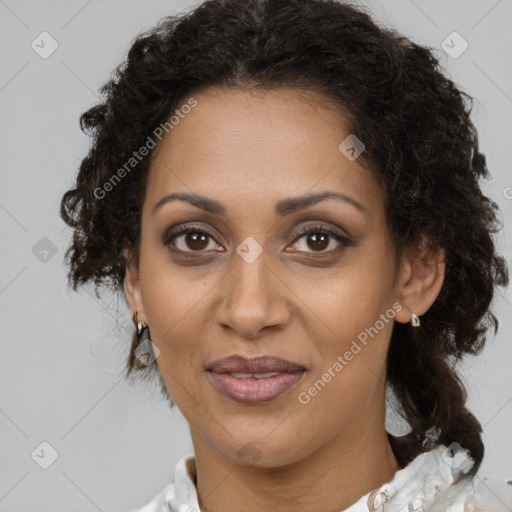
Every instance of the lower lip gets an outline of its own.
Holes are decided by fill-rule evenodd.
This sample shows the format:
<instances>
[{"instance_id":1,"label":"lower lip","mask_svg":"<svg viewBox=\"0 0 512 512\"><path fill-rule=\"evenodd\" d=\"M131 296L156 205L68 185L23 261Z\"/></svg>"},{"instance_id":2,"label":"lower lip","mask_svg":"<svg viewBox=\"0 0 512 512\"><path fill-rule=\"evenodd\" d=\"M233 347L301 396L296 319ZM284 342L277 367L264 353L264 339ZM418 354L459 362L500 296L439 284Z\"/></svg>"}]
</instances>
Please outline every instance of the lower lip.
<instances>
[{"instance_id":1,"label":"lower lip","mask_svg":"<svg viewBox=\"0 0 512 512\"><path fill-rule=\"evenodd\" d=\"M282 373L272 377L261 379L239 379L226 373L217 373L208 371L217 389L236 402L248 404L256 404L268 402L276 398L289 390L299 382L305 372Z\"/></svg>"}]
</instances>

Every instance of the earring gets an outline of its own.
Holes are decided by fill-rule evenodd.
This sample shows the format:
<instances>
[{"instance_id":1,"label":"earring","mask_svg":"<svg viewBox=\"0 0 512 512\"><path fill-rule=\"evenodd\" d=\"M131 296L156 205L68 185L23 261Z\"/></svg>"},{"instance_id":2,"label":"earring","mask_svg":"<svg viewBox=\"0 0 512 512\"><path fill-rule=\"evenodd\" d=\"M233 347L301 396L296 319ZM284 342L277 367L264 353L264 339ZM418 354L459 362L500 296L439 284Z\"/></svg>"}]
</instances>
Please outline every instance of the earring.
<instances>
[{"instance_id":1,"label":"earring","mask_svg":"<svg viewBox=\"0 0 512 512\"><path fill-rule=\"evenodd\" d=\"M413 327L417 327L420 326L420 320L419 318L416 314L412 313L412 317L410 322Z\"/></svg>"},{"instance_id":2,"label":"earring","mask_svg":"<svg viewBox=\"0 0 512 512\"><path fill-rule=\"evenodd\" d=\"M149 328L147 324L143 321L137 321L137 310L133 316L133 320L137 328L137 333L138 341L139 345L142 341L147 339L151 341L149 332Z\"/></svg>"}]
</instances>

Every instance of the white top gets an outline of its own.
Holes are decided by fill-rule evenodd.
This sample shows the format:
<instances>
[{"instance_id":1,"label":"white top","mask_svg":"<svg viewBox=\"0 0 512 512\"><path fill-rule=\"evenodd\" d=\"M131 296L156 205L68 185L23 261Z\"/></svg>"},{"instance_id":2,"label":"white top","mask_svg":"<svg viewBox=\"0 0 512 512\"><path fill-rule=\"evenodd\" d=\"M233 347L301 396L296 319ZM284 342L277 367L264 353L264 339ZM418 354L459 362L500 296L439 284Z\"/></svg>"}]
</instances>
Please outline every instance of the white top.
<instances>
[{"instance_id":1,"label":"white top","mask_svg":"<svg viewBox=\"0 0 512 512\"><path fill-rule=\"evenodd\" d=\"M341 512L512 512L512 480L481 476L469 477L465 475L474 462L465 451L456 453L443 445L439 445L432 450L420 454L404 468L397 471L392 479L379 488L369 492ZM200 512L195 483L196 477L195 456L189 455L179 459L175 469L175 481L164 488L147 505L129 512Z\"/></svg>"}]
</instances>

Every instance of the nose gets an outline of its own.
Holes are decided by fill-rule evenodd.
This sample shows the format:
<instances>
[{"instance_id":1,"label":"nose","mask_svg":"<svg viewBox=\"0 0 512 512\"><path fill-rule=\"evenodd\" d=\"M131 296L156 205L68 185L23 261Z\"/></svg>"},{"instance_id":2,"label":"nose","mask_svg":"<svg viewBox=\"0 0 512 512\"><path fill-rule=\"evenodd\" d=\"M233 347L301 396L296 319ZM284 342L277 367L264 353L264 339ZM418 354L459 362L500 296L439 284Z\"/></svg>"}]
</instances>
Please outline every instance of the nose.
<instances>
[{"instance_id":1,"label":"nose","mask_svg":"<svg viewBox=\"0 0 512 512\"><path fill-rule=\"evenodd\" d=\"M225 329L231 329L244 337L254 339L259 337L264 329L266 333L269 329L280 330L286 327L291 319L289 297L292 293L274 269L272 269L264 252L254 261L248 262L235 253L231 269L225 277L225 282L220 288L222 295L222 299L216 314L217 323Z\"/></svg>"}]
</instances>

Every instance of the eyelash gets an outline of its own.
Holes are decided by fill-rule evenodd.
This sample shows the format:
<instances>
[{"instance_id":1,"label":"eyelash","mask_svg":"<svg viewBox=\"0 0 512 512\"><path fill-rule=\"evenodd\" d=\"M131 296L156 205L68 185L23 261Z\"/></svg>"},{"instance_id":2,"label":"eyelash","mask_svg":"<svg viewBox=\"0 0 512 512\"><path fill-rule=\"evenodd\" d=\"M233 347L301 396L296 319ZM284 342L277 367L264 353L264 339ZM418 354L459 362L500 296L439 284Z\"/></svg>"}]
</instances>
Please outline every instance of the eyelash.
<instances>
[{"instance_id":1,"label":"eyelash","mask_svg":"<svg viewBox=\"0 0 512 512\"><path fill-rule=\"evenodd\" d=\"M313 234L318 235L327 235L339 242L345 247L350 247L354 243L341 232L322 225L318 225L313 227L307 227L300 230L293 235L293 243L295 243L304 236ZM163 241L164 245L168 246L173 240L181 235L193 233L206 235L215 241L215 236L208 229L194 225L185 225L166 234ZM205 252L204 250L192 251L193 250L185 251L178 249L169 249L173 252L177 253L201 253ZM339 248L328 251L311 251L311 253L328 254L336 252L340 250Z\"/></svg>"}]
</instances>

